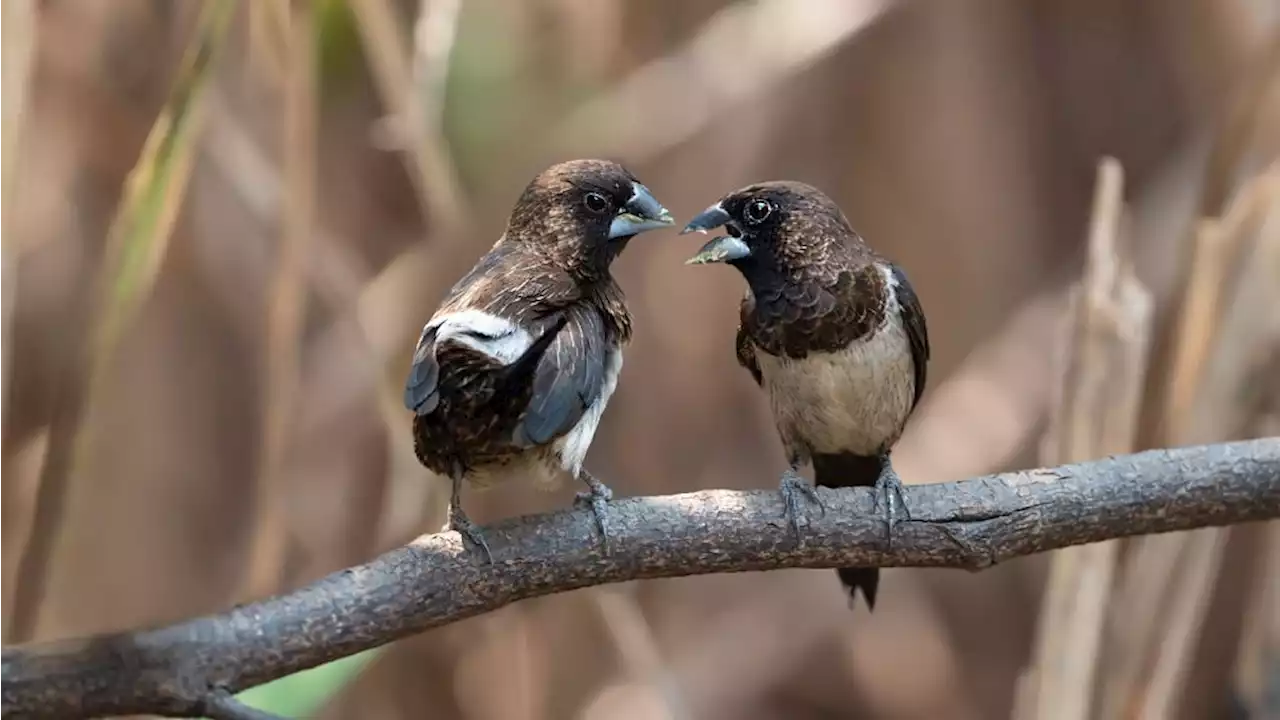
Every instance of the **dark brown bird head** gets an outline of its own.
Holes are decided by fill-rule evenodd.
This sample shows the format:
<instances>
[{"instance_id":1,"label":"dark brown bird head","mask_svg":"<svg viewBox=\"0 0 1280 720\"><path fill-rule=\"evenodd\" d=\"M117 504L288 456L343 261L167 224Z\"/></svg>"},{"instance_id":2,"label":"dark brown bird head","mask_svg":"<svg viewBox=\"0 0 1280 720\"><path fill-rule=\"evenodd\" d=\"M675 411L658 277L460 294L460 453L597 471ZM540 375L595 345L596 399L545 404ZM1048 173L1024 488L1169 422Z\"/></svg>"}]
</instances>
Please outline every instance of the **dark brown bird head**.
<instances>
[{"instance_id":1,"label":"dark brown bird head","mask_svg":"<svg viewBox=\"0 0 1280 720\"><path fill-rule=\"evenodd\" d=\"M793 181L773 181L747 186L726 195L693 219L681 233L706 232L723 226L728 235L714 237L687 264L726 263L736 267L751 284L757 279L794 276L808 266L833 258L846 262L871 257L870 251L854 231L838 206L822 192L810 185Z\"/></svg>"},{"instance_id":2,"label":"dark brown bird head","mask_svg":"<svg viewBox=\"0 0 1280 720\"><path fill-rule=\"evenodd\" d=\"M674 225L670 214L632 173L618 163L604 160L585 159L564 162L546 169L532 180L520 197L511 213L506 234L507 241L542 245L550 257L563 261L568 269L576 275L595 277L607 272L609 265L631 238L640 233Z\"/></svg>"}]
</instances>

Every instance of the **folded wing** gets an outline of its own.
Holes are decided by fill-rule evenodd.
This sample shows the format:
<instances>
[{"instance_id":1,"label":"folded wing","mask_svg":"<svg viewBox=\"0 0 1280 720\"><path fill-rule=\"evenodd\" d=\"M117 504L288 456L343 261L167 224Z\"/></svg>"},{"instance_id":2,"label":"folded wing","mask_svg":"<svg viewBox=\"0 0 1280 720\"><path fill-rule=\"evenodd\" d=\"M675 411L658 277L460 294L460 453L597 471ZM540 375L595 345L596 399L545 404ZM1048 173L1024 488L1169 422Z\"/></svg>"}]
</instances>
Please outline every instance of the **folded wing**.
<instances>
[{"instance_id":1,"label":"folded wing","mask_svg":"<svg viewBox=\"0 0 1280 720\"><path fill-rule=\"evenodd\" d=\"M549 443L573 430L590 410L607 399L606 392L611 392L618 370L614 366L620 358L615 348L609 348L602 316L588 308L576 311L551 343L534 372L532 394L523 419L516 431L516 443L522 445L541 445Z\"/></svg>"}]
</instances>

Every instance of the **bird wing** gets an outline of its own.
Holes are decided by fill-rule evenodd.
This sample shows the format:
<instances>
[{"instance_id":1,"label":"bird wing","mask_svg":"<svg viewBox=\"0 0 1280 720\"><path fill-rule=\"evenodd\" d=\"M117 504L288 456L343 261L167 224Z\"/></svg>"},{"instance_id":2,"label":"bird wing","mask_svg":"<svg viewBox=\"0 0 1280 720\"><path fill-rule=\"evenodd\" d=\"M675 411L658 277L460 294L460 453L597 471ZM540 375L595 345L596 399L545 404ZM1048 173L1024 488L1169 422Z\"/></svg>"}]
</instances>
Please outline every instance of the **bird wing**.
<instances>
[{"instance_id":1,"label":"bird wing","mask_svg":"<svg viewBox=\"0 0 1280 720\"><path fill-rule=\"evenodd\" d=\"M906 329L911 349L914 369L914 391L913 408L919 401L924 391L927 378L927 364L930 354L930 350L925 316L917 295L901 268L892 264L891 269L896 287L896 295L902 320Z\"/></svg>"},{"instance_id":2,"label":"bird wing","mask_svg":"<svg viewBox=\"0 0 1280 720\"><path fill-rule=\"evenodd\" d=\"M434 411L439 402L438 385L440 367L435 353L437 326L433 327L429 323L422 331L414 352L404 394L405 407L419 415L427 415Z\"/></svg>"},{"instance_id":3,"label":"bird wing","mask_svg":"<svg viewBox=\"0 0 1280 720\"><path fill-rule=\"evenodd\" d=\"M450 386L469 387L474 393L491 393L503 388L496 373L510 376L531 363L535 364L565 320L554 306L558 287L553 278L544 278L543 282L512 283L512 277L522 272L522 257L505 245L498 245L452 288L439 309L423 329L414 352L405 388L404 401L406 407L420 415L432 414L438 404L442 372L447 373Z\"/></svg>"},{"instance_id":4,"label":"bird wing","mask_svg":"<svg viewBox=\"0 0 1280 720\"><path fill-rule=\"evenodd\" d=\"M592 406L600 400L606 386L616 382L618 349L609 339L600 313L589 307L575 307L568 311L571 317L547 348L534 372L532 394L523 419L516 430L515 439L521 445L540 445L548 443L572 430Z\"/></svg>"},{"instance_id":5,"label":"bird wing","mask_svg":"<svg viewBox=\"0 0 1280 720\"><path fill-rule=\"evenodd\" d=\"M737 358L740 365L747 370L758 385L763 385L763 376L755 352L754 345L745 328L740 324L737 332L735 346Z\"/></svg>"}]
</instances>

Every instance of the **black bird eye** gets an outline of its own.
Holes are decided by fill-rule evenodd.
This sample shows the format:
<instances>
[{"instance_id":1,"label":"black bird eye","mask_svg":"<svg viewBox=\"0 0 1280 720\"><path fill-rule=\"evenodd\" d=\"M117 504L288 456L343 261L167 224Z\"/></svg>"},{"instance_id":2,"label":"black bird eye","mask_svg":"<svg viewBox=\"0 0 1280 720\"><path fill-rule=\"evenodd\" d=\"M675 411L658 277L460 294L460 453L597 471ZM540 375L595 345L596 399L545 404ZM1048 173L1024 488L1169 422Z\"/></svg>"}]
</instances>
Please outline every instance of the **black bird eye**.
<instances>
[{"instance_id":1,"label":"black bird eye","mask_svg":"<svg viewBox=\"0 0 1280 720\"><path fill-rule=\"evenodd\" d=\"M744 214L747 221L752 224L760 224L769 217L773 209L772 204L764 200L755 200L748 203L745 208Z\"/></svg>"},{"instance_id":2,"label":"black bird eye","mask_svg":"<svg viewBox=\"0 0 1280 720\"><path fill-rule=\"evenodd\" d=\"M588 192L584 198L584 203L587 209L594 213L602 213L608 209L608 201L603 195L597 192Z\"/></svg>"}]
</instances>

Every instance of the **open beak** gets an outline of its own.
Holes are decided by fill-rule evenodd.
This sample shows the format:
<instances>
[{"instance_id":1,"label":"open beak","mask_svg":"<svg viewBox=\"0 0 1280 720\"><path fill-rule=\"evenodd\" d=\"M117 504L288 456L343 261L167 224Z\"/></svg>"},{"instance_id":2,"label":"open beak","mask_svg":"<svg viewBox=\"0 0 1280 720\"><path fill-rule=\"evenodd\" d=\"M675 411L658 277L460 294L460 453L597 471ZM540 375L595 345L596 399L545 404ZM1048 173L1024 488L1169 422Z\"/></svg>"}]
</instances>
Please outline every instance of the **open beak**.
<instances>
[{"instance_id":1,"label":"open beak","mask_svg":"<svg viewBox=\"0 0 1280 720\"><path fill-rule=\"evenodd\" d=\"M634 181L632 194L622 211L617 214L611 223L609 233L611 239L633 236L646 231L672 226L674 221L668 210L661 205L644 185Z\"/></svg>"},{"instance_id":2,"label":"open beak","mask_svg":"<svg viewBox=\"0 0 1280 720\"><path fill-rule=\"evenodd\" d=\"M680 234L687 234L694 231L704 233L724 225L731 220L730 216L718 203L711 206L695 217L687 224Z\"/></svg>"},{"instance_id":3,"label":"open beak","mask_svg":"<svg viewBox=\"0 0 1280 720\"><path fill-rule=\"evenodd\" d=\"M717 263L729 263L749 257L751 253L750 249L740 237L726 235L716 237L707 243L692 257L685 262L691 265ZM710 230L723 226L730 222L731 217L718 203L708 208L691 220L682 231L681 234L696 232L706 233Z\"/></svg>"},{"instance_id":4,"label":"open beak","mask_svg":"<svg viewBox=\"0 0 1280 720\"><path fill-rule=\"evenodd\" d=\"M728 263L746 258L751 255L750 249L740 238L726 235L714 238L700 249L698 253L685 262L691 265L715 263Z\"/></svg>"}]
</instances>

